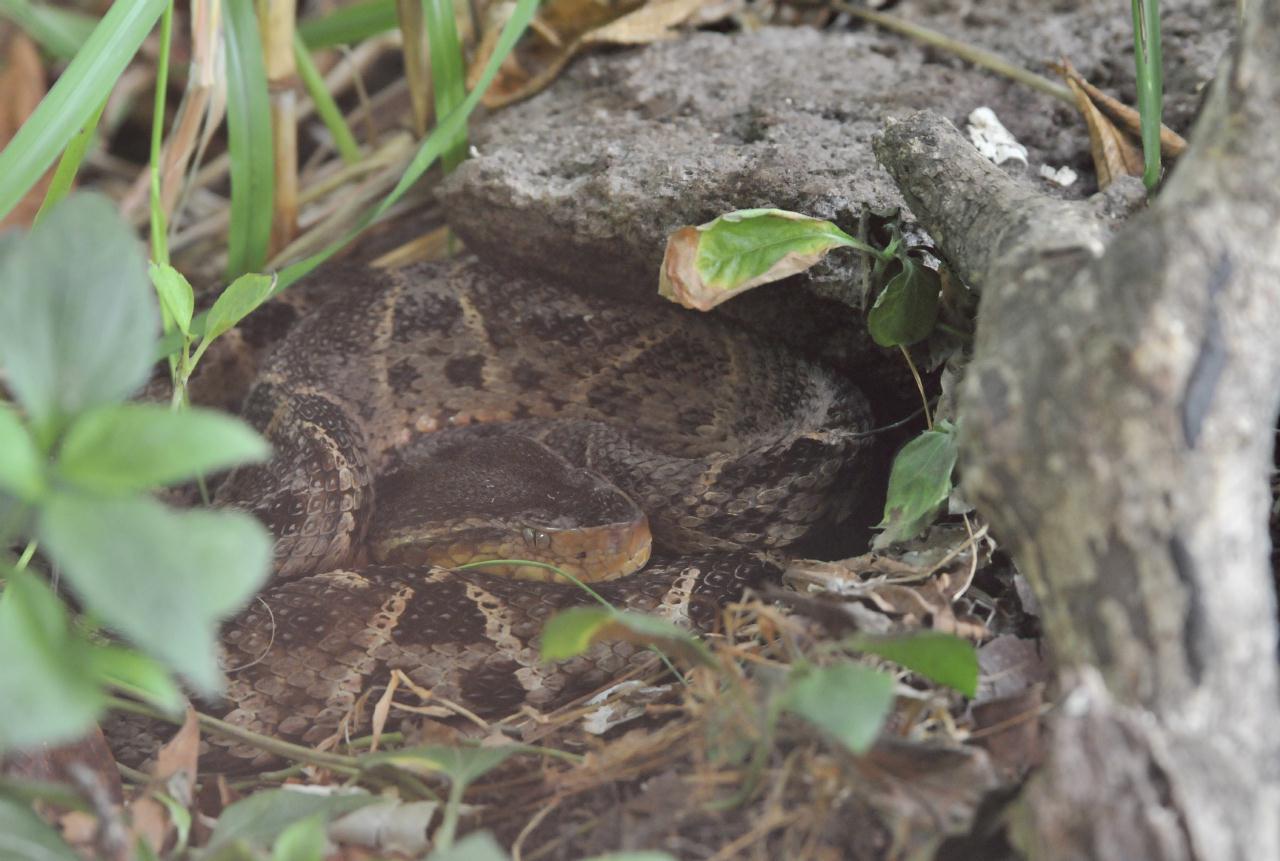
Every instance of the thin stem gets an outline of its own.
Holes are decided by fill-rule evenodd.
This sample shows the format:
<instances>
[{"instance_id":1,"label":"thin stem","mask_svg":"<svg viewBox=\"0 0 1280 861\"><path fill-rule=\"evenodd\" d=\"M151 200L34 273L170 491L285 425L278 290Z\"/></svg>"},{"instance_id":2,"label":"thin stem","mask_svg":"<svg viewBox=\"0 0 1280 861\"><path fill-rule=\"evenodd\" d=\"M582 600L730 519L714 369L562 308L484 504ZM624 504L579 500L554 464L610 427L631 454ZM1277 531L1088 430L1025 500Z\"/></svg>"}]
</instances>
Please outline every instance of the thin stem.
<instances>
[{"instance_id":1,"label":"thin stem","mask_svg":"<svg viewBox=\"0 0 1280 861\"><path fill-rule=\"evenodd\" d=\"M1162 106L1162 59L1159 5L1158 0L1132 0L1137 99L1140 118L1144 157L1143 184L1150 190L1158 183L1161 171L1160 139Z\"/></svg>"},{"instance_id":2,"label":"thin stem","mask_svg":"<svg viewBox=\"0 0 1280 861\"><path fill-rule=\"evenodd\" d=\"M555 565L531 560L511 559L497 559L478 561L456 566L457 570L462 570L495 565L526 565L551 570L581 589L599 603L608 609L616 611L616 608L580 579Z\"/></svg>"},{"instance_id":3,"label":"thin stem","mask_svg":"<svg viewBox=\"0 0 1280 861\"><path fill-rule=\"evenodd\" d=\"M923 382L909 351L905 345L899 345L916 385L922 400L926 424L929 430L933 430L933 422L929 407L928 399L923 386Z\"/></svg>"},{"instance_id":4,"label":"thin stem","mask_svg":"<svg viewBox=\"0 0 1280 861\"><path fill-rule=\"evenodd\" d=\"M243 742L261 750L290 760L317 765L345 775L356 775L359 770L353 757L316 750L263 735L234 725L202 713L197 713L198 725L204 730ZM180 725L182 720L141 703L114 696L107 696L108 707Z\"/></svg>"},{"instance_id":5,"label":"thin stem","mask_svg":"<svg viewBox=\"0 0 1280 861\"><path fill-rule=\"evenodd\" d=\"M38 547L38 541L34 540L29 541L20 557L14 567L16 571L24 571L36 551Z\"/></svg>"},{"instance_id":6,"label":"thin stem","mask_svg":"<svg viewBox=\"0 0 1280 861\"><path fill-rule=\"evenodd\" d=\"M167 93L173 10L173 4L171 0L162 12L159 53L156 66L156 76L150 151L150 202L152 258L158 264L169 264L167 238L167 221L161 197L161 155ZM166 328L169 323L166 313Z\"/></svg>"},{"instance_id":7,"label":"thin stem","mask_svg":"<svg viewBox=\"0 0 1280 861\"><path fill-rule=\"evenodd\" d=\"M951 38L937 31L911 23L895 17L836 0L830 6L840 11L855 16L953 54L975 65L1012 79L1074 107L1076 102L1069 88L1016 65L996 54Z\"/></svg>"}]
</instances>

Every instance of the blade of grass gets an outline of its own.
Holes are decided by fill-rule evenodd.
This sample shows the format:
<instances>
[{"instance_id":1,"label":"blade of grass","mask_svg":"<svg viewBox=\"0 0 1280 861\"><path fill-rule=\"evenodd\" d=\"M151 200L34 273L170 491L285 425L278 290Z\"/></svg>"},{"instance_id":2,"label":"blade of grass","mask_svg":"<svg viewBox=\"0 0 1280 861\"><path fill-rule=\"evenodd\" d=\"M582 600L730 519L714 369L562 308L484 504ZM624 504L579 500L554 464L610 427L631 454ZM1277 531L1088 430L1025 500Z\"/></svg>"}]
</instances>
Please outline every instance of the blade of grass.
<instances>
[{"instance_id":1,"label":"blade of grass","mask_svg":"<svg viewBox=\"0 0 1280 861\"><path fill-rule=\"evenodd\" d=\"M539 0L518 0L515 10L505 26L477 83L462 104L441 120L435 129L424 139L396 185L379 204L363 215L346 235L315 254L281 269L271 295L275 296L302 278L336 254L399 201L408 190L445 151L448 143L465 130L467 121L503 63L527 28L539 4ZM162 358L179 346L176 338L171 334L162 340L156 358ZM203 335L207 316L206 312L198 316L191 325L192 336Z\"/></svg>"},{"instance_id":2,"label":"blade of grass","mask_svg":"<svg viewBox=\"0 0 1280 861\"><path fill-rule=\"evenodd\" d=\"M150 221L152 257L157 264L168 264L167 221L161 197L161 155L164 131L165 109L167 101L169 54L171 46L173 6L170 1L166 6L161 20L160 37L160 50L157 66L150 145ZM161 305L166 331L171 328L171 320L162 302Z\"/></svg>"},{"instance_id":3,"label":"blade of grass","mask_svg":"<svg viewBox=\"0 0 1280 861\"><path fill-rule=\"evenodd\" d=\"M426 35L426 20L424 0L398 0L396 7L401 39L402 57L405 81L408 87L415 135L419 137L425 135L432 117L431 81L428 39Z\"/></svg>"},{"instance_id":4,"label":"blade of grass","mask_svg":"<svg viewBox=\"0 0 1280 861\"><path fill-rule=\"evenodd\" d=\"M1141 122L1141 133L1144 155L1144 183L1149 191L1158 183L1161 171L1160 137L1162 108L1162 54L1160 32L1159 0L1132 0L1137 99Z\"/></svg>"},{"instance_id":5,"label":"blade of grass","mask_svg":"<svg viewBox=\"0 0 1280 861\"><path fill-rule=\"evenodd\" d=\"M228 280L261 267L265 260L270 237L273 208L274 174L271 116L266 74L256 15L251 0L228 0L225 6L227 31L227 126L231 186L230 219L228 242Z\"/></svg>"},{"instance_id":6,"label":"blade of grass","mask_svg":"<svg viewBox=\"0 0 1280 861\"><path fill-rule=\"evenodd\" d=\"M58 60L72 59L91 34L99 19L81 12L45 5L36 5L26 0L0 0L0 17L9 19L22 29L46 51Z\"/></svg>"},{"instance_id":7,"label":"blade of grass","mask_svg":"<svg viewBox=\"0 0 1280 861\"><path fill-rule=\"evenodd\" d=\"M447 149L450 142L465 130L468 120L499 69L527 27L538 7L539 0L518 0L515 10L505 26L476 86L460 105L440 120L435 128L422 142L398 183L381 202L362 217L348 234L321 251L281 270L274 294L277 294L313 270L339 251L402 198L408 190Z\"/></svg>"},{"instance_id":8,"label":"blade of grass","mask_svg":"<svg viewBox=\"0 0 1280 861\"><path fill-rule=\"evenodd\" d=\"M368 0L343 7L326 16L312 19L299 23L299 33L302 39L311 50L358 42L375 35L394 29L397 25L395 0Z\"/></svg>"},{"instance_id":9,"label":"blade of grass","mask_svg":"<svg viewBox=\"0 0 1280 861\"><path fill-rule=\"evenodd\" d=\"M0 219L8 214L42 175L106 99L112 87L166 6L166 0L133 0L112 5L58 80L0 155Z\"/></svg>"},{"instance_id":10,"label":"blade of grass","mask_svg":"<svg viewBox=\"0 0 1280 861\"><path fill-rule=\"evenodd\" d=\"M45 212L66 196L69 192L90 145L94 140L98 122L106 105L105 99L88 121L77 133L68 144L59 162L35 219L38 222Z\"/></svg>"},{"instance_id":11,"label":"blade of grass","mask_svg":"<svg viewBox=\"0 0 1280 861\"><path fill-rule=\"evenodd\" d=\"M293 47L298 73L306 90L313 102L318 115L332 136L336 149L346 164L355 164L360 158L359 146L339 108L326 87L323 77L313 62L307 46L299 33L294 33Z\"/></svg>"},{"instance_id":12,"label":"blade of grass","mask_svg":"<svg viewBox=\"0 0 1280 861\"><path fill-rule=\"evenodd\" d=\"M421 0L429 45L436 117L445 117L465 100L465 57L458 35L453 0ZM463 131L451 142L443 156L443 168L447 174L465 158L467 138L465 125Z\"/></svg>"}]
</instances>

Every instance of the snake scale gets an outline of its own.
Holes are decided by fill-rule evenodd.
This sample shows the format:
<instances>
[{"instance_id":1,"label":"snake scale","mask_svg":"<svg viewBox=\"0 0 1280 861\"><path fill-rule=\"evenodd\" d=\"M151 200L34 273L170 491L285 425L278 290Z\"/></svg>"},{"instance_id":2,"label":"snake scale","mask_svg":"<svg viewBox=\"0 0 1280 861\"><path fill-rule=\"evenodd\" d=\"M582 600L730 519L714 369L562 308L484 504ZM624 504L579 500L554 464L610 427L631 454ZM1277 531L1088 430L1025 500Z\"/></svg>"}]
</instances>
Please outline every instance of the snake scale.
<instances>
[{"instance_id":1,"label":"snake scale","mask_svg":"<svg viewBox=\"0 0 1280 861\"><path fill-rule=\"evenodd\" d=\"M423 559L370 563L366 540L380 532L379 520L403 521L415 506L403 487L408 484L435 509L449 509L451 494L491 496L496 503L541 484L536 459L496 434L519 433L585 473L583 495L563 517L611 522L634 501L642 510L656 550L648 568L594 587L618 607L657 612L699 629L713 624L717 607L777 571L764 552L780 550L846 514L870 417L865 398L855 386L770 340L670 305L628 305L493 273L473 260L341 276L351 282L299 322L266 359L245 403L244 416L270 439L275 453L270 463L235 470L217 490L218 502L251 509L276 535L275 577L256 602L223 630L230 687L218 713L250 729L309 745L333 734L358 697L399 668L420 687L482 715L506 714L524 704L547 709L600 686L628 666L638 646L602 643L581 657L549 666L538 659L537 636L553 611L594 600L573 585L446 570ZM430 473L390 488L384 481L424 459L447 465L467 460L449 447L470 435L498 440L494 452L515 452L497 481L485 476L455 481ZM561 515L543 515L537 526L515 522L516 545L503 551L527 559L551 541ZM206 768L253 764L258 751L224 742ZM644 562L627 537L613 554ZM480 467L503 458L481 453Z\"/></svg>"}]
</instances>

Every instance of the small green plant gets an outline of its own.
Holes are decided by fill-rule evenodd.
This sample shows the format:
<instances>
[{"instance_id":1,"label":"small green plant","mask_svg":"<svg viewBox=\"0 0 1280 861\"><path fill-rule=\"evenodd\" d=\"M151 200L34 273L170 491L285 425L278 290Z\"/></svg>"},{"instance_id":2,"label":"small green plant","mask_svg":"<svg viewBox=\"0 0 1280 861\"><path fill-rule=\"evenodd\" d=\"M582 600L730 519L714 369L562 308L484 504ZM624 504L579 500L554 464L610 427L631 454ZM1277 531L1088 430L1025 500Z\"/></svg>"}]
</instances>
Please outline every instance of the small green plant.
<instances>
[{"instance_id":1,"label":"small green plant","mask_svg":"<svg viewBox=\"0 0 1280 861\"><path fill-rule=\"evenodd\" d=\"M950 421L942 420L912 440L897 453L891 469L883 518L878 527L882 530L873 543L874 549L882 549L898 542L906 541L922 533L934 520L951 495L953 488L953 474L958 455L956 428Z\"/></svg>"},{"instance_id":2,"label":"small green plant","mask_svg":"<svg viewBox=\"0 0 1280 861\"><path fill-rule=\"evenodd\" d=\"M663 652L718 671L734 707L758 708L763 739L750 754L758 759L767 753L779 717L786 712L802 718L854 753L865 752L877 737L894 701L894 678L884 672L840 659L821 667L802 660L788 666L763 705L753 706L735 673L724 669L716 657L697 636L661 618L598 608L572 608L549 618L542 635L542 655L545 660L563 660L583 653L598 641L621 640L659 647ZM834 645L832 651L874 654L971 697L977 692L978 664L972 645L957 637L931 631L891 637L854 636Z\"/></svg>"},{"instance_id":3,"label":"small green plant","mask_svg":"<svg viewBox=\"0 0 1280 861\"><path fill-rule=\"evenodd\" d=\"M172 411L159 405L125 402L147 379L155 355L159 316L138 243L105 198L79 193L58 204L25 237L13 232L0 237L0 368L17 405L0 405L0 549L25 542L27 549L16 562L4 561L5 590L0 597L0 649L11 669L0 677L0 750L69 739L84 731L104 708L106 686L126 690L170 711L182 702L171 672L202 694L216 693L222 684L214 649L218 622L248 600L267 575L271 555L269 534L252 516L233 511L175 510L154 499L150 490L269 455L267 444L239 420L207 410ZM37 573L32 561L35 548L74 595L82 613L75 622L48 578ZM99 626L120 636L139 651L101 641Z\"/></svg>"},{"instance_id":4,"label":"small green plant","mask_svg":"<svg viewBox=\"0 0 1280 861\"><path fill-rule=\"evenodd\" d=\"M919 378L906 348L932 336L938 323L942 292L939 275L913 256L895 223L890 225L891 241L880 250L851 236L829 221L775 209L750 209L727 213L704 225L682 228L670 236L659 279L659 295L691 308L706 311L744 291L807 270L836 248L850 247L873 257L872 282L878 294L868 314L867 327L874 341L882 347L900 347L919 384ZM956 460L956 428L942 421L906 446L895 458L877 548L914 537L932 522L952 490L952 474Z\"/></svg>"}]
</instances>

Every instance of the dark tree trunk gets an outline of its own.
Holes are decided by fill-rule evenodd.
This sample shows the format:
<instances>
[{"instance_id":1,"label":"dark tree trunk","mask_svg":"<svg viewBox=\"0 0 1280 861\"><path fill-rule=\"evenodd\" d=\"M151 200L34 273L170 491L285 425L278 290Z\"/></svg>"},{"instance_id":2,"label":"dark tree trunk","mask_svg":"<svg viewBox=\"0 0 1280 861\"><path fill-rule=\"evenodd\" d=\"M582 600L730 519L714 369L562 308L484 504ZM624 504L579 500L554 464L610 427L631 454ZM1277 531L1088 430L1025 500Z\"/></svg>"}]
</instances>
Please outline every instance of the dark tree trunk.
<instances>
[{"instance_id":1,"label":"dark tree trunk","mask_svg":"<svg viewBox=\"0 0 1280 861\"><path fill-rule=\"evenodd\" d=\"M1014 813L1014 835L1031 857L1062 859L1280 859L1280 749L1276 606L1269 559L1269 479L1280 395L1280 0L1253 0L1231 63L1220 75L1185 156L1151 207L1115 229L1101 205L1063 203L1036 196L981 158L948 122L925 112L886 127L876 151L957 271L982 292L975 352L959 402L964 490L1013 554L1040 599L1047 637L1062 669L1061 702L1051 717L1048 761L1029 783Z\"/></svg>"}]
</instances>

